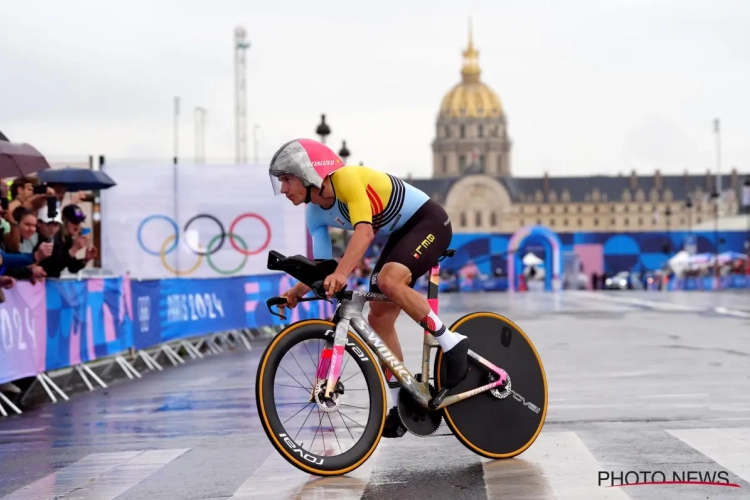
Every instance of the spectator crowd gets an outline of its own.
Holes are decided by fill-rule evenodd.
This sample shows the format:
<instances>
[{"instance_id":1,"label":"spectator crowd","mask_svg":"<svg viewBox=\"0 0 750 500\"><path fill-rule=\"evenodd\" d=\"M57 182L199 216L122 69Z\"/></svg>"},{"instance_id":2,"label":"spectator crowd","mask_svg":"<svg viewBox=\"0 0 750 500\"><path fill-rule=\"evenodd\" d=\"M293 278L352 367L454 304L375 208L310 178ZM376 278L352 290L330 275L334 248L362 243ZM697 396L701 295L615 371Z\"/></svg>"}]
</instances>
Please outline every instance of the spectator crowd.
<instances>
[{"instance_id":1,"label":"spectator crowd","mask_svg":"<svg viewBox=\"0 0 750 500\"><path fill-rule=\"evenodd\" d=\"M3 289L11 289L18 280L26 280L36 284L47 278L59 278L63 272L77 273L96 257L96 249L92 244L90 230L85 224L86 216L78 205L82 197L79 193L72 194L69 204L63 204L66 193L65 187L61 185L42 185L36 177L17 177L9 186L0 182L0 303L5 301Z\"/></svg>"}]
</instances>

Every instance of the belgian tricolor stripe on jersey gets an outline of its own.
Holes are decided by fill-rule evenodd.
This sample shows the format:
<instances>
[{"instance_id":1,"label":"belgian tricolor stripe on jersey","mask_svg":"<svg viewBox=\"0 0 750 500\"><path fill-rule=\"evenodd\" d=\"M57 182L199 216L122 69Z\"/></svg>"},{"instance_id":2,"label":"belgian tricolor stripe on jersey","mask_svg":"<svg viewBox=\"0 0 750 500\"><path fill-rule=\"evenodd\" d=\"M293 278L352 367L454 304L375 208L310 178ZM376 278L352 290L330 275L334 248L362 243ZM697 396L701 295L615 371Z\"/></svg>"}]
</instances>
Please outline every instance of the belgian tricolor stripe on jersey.
<instances>
[{"instance_id":1,"label":"belgian tricolor stripe on jersey","mask_svg":"<svg viewBox=\"0 0 750 500\"><path fill-rule=\"evenodd\" d=\"M402 180L387 173L392 185L392 191L387 204L384 209L381 199L370 185L367 186L367 193L372 210L372 222L373 230L376 231L394 221L403 207L405 196L405 187ZM349 212L347 205L340 200L337 200L337 204L340 211L346 220L351 223Z\"/></svg>"}]
</instances>

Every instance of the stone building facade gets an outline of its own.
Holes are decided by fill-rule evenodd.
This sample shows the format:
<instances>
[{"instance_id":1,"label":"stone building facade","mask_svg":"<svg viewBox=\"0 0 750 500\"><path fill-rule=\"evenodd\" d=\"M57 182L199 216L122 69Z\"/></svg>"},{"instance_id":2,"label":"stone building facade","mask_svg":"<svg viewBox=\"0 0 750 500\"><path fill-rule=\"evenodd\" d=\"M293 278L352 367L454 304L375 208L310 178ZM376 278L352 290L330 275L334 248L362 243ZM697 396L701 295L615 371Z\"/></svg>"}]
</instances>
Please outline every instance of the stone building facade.
<instances>
[{"instance_id":1,"label":"stone building facade","mask_svg":"<svg viewBox=\"0 0 750 500\"><path fill-rule=\"evenodd\" d=\"M479 53L475 47L470 29L468 45L464 52L461 79L443 98L437 118L433 144L433 177L429 179L409 179L410 183L423 190L445 207L452 219L454 232L490 232L511 233L526 225L541 224L560 232L612 232L657 231L690 227L714 218L715 205L711 198L717 176L709 171L703 174L662 175L657 169L652 175L641 175L634 171L628 175L577 177L516 177L511 165L512 144L507 119L498 95L480 79ZM738 213L743 177L734 169L722 178L722 193L718 216Z\"/></svg>"}]
</instances>

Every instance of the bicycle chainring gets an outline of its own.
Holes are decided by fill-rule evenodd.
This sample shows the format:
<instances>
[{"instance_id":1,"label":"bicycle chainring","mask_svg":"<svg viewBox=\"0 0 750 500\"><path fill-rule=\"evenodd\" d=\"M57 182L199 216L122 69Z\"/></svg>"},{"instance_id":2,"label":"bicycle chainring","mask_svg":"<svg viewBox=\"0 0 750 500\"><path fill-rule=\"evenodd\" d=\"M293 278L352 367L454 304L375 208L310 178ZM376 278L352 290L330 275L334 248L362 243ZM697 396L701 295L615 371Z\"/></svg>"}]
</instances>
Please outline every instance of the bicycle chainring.
<instances>
[{"instance_id":1,"label":"bicycle chainring","mask_svg":"<svg viewBox=\"0 0 750 500\"><path fill-rule=\"evenodd\" d=\"M442 422L443 410L436 411L432 411L421 406L412 396L409 392L402 388L399 392L398 401L398 411L402 422L409 432L419 437L426 437L431 435L436 432ZM430 394L435 397L437 390L429 383Z\"/></svg>"}]
</instances>

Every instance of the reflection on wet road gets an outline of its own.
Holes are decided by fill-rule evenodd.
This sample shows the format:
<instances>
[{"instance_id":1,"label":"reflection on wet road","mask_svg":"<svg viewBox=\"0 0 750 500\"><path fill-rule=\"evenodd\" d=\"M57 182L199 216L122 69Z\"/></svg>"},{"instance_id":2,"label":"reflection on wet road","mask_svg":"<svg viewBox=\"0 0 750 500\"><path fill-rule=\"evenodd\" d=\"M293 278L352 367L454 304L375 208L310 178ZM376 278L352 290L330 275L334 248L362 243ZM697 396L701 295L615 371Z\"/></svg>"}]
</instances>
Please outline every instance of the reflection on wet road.
<instances>
[{"instance_id":1,"label":"reflection on wet road","mask_svg":"<svg viewBox=\"0 0 750 500\"><path fill-rule=\"evenodd\" d=\"M368 499L605 498L665 499L746 498L750 495L750 335L750 295L726 293L567 292L559 294L446 294L441 297L441 315L447 323L472 310L491 310L510 316L529 334L544 361L549 389L547 424L536 442L518 458L501 461L483 460L460 444L443 424L434 436L382 440L374 455L362 466L345 477L317 478L296 470L273 450L259 424L255 401L255 371L264 343L257 343L251 352L235 352L144 375L141 381L122 381L105 390L74 395L69 402L43 406L22 416L0 419L0 499L34 499L158 500L280 498ZM609 488L611 477L630 472L663 473L668 481L683 475L727 484L645 485ZM421 349L421 330L407 318L401 318L399 333L409 369L417 371ZM303 372L291 365L283 378L286 419L301 415L295 391L301 392ZM326 427L316 419L299 425L303 432L348 428L333 417ZM301 365L309 354L301 352L298 359Z\"/></svg>"}]
</instances>

